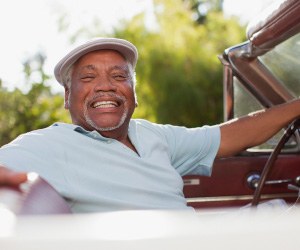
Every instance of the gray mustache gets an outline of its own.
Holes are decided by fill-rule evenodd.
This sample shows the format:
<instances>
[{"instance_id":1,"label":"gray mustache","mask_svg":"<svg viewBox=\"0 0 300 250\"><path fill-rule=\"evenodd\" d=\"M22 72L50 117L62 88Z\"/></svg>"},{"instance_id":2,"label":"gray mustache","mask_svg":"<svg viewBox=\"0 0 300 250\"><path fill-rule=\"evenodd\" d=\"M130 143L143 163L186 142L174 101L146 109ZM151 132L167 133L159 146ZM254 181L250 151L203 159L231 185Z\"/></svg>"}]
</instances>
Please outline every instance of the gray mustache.
<instances>
[{"instance_id":1,"label":"gray mustache","mask_svg":"<svg viewBox=\"0 0 300 250\"><path fill-rule=\"evenodd\" d=\"M119 95L112 92L99 92L95 94L86 101L91 102L92 102L98 98L107 97L112 97L123 102L126 100L125 97Z\"/></svg>"}]
</instances>

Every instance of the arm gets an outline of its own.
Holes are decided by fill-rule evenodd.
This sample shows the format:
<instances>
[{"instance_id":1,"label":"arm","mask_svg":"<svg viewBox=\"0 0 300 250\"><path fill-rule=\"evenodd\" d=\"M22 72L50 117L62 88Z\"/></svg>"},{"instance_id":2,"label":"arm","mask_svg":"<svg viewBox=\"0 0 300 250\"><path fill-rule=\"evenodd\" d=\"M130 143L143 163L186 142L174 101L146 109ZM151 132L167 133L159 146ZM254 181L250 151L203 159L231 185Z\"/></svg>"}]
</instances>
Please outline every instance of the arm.
<instances>
[{"instance_id":1,"label":"arm","mask_svg":"<svg viewBox=\"0 0 300 250\"><path fill-rule=\"evenodd\" d=\"M15 172L5 167L0 165L0 187L2 186L6 186L17 187L22 183L27 181L27 173Z\"/></svg>"},{"instance_id":2,"label":"arm","mask_svg":"<svg viewBox=\"0 0 300 250\"><path fill-rule=\"evenodd\" d=\"M260 144L264 142L270 138L275 134L282 128L288 124L292 121L300 116L300 99L299 99L280 105L273 107L269 109L256 112L243 117L226 122L220 125L221 133L221 142L217 157L224 157L233 155L241 151L246 149Z\"/></svg>"}]
</instances>

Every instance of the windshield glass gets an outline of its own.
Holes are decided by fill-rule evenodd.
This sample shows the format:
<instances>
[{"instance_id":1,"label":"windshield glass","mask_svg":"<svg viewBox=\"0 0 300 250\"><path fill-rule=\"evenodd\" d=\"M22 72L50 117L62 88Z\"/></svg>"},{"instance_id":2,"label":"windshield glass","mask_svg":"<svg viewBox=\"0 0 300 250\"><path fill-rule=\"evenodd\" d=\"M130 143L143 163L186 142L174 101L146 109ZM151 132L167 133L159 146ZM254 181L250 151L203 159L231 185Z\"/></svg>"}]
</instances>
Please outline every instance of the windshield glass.
<instances>
[{"instance_id":1,"label":"windshield glass","mask_svg":"<svg viewBox=\"0 0 300 250\"><path fill-rule=\"evenodd\" d=\"M292 95L296 97L300 96L300 73L299 75L300 67L300 34L299 34L285 41L264 55L259 57L259 60L272 72L275 77L279 79ZM263 108L263 107L255 97L249 92L245 88L238 78L234 78L234 117L238 117ZM275 136L265 143L249 150L247 151L266 150L274 149L278 142L284 131L282 130ZM285 145L285 149L292 150L290 149L296 148L297 144L295 138L291 138L291 140Z\"/></svg>"},{"instance_id":2,"label":"windshield glass","mask_svg":"<svg viewBox=\"0 0 300 250\"><path fill-rule=\"evenodd\" d=\"M300 95L300 76L299 72L300 68L300 34L297 35L287 40L279 45L275 48L259 58L279 80L280 79L282 82L290 91L296 97Z\"/></svg>"}]
</instances>

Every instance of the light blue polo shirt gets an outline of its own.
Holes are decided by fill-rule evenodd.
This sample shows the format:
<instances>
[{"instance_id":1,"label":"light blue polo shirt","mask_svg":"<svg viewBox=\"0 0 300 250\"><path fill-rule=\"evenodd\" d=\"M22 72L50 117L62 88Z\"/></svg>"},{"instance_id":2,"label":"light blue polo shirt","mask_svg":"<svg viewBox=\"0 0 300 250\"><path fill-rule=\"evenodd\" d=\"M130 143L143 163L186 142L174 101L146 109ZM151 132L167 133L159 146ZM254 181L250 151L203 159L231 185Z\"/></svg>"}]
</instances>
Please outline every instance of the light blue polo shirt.
<instances>
[{"instance_id":1,"label":"light blue polo shirt","mask_svg":"<svg viewBox=\"0 0 300 250\"><path fill-rule=\"evenodd\" d=\"M70 124L56 123L47 128L30 132L22 135L0 149L0 164L18 171L36 172L50 183L69 203L73 212L94 212L141 209L188 209L183 193L183 185L182 176L189 174L210 175L213 162L220 144L220 130L218 126L208 126L190 129L183 127L156 124L143 120L132 119L129 126L129 137L138 154L117 140L103 137L96 131L89 132L78 126Z\"/></svg>"}]
</instances>

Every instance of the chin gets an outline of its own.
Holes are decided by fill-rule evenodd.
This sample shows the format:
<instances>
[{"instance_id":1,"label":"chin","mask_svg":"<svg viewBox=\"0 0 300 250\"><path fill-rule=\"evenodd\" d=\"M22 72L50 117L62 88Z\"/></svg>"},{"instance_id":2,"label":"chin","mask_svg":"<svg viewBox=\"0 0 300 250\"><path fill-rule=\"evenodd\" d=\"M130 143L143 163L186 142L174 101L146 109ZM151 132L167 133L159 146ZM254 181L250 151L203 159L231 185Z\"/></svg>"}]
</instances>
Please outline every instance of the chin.
<instances>
[{"instance_id":1,"label":"chin","mask_svg":"<svg viewBox=\"0 0 300 250\"><path fill-rule=\"evenodd\" d=\"M108 123L99 122L99 123L96 122L91 120L87 120L87 122L89 125L89 126L98 131L113 131L120 128L120 127L124 126L125 122L126 121L122 119L117 122L113 123L112 122Z\"/></svg>"}]
</instances>

